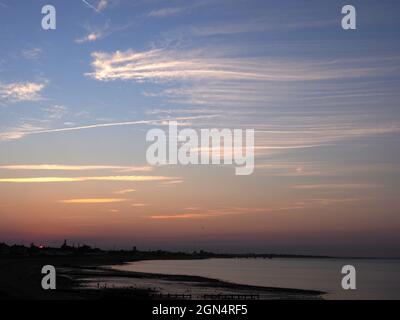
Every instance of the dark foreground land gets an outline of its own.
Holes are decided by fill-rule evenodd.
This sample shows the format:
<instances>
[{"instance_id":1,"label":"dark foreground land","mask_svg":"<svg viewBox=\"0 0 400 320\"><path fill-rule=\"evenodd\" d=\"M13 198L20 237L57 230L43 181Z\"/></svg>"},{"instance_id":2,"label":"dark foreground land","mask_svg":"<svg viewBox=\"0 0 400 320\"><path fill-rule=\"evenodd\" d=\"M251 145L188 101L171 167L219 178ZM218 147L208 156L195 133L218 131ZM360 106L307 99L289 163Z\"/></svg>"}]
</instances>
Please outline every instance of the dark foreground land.
<instances>
[{"instance_id":1,"label":"dark foreground land","mask_svg":"<svg viewBox=\"0 0 400 320\"><path fill-rule=\"evenodd\" d=\"M136 261L120 257L104 257L62 257L8 258L0 260L0 299L41 299L60 300L135 299L231 299L320 299L323 292L292 289L270 288L235 284L207 278L194 276L166 275L119 271L106 268L101 266L116 264L129 261ZM53 265L57 271L57 290L43 290L41 286L41 268L48 264ZM118 282L124 285L119 287Z\"/></svg>"},{"instance_id":2,"label":"dark foreground land","mask_svg":"<svg viewBox=\"0 0 400 320\"><path fill-rule=\"evenodd\" d=\"M266 258L285 257L280 255L256 255L252 254L242 255L218 254L204 252L184 253L177 253L162 251L139 251L135 249L128 251L104 251L86 246L76 248L65 245L60 248L44 248L3 245L0 255L0 299L79 300L118 299L139 299L143 300L160 299L283 299L321 299L323 292L307 290L272 288L234 284L218 280L195 276L171 275L118 271L105 266L117 265L129 262L144 260L228 258L238 257L243 258ZM41 270L44 265L51 265L55 267L57 272L57 290L43 290L41 284L42 276ZM296 258L297 256L285 256Z\"/></svg>"}]
</instances>

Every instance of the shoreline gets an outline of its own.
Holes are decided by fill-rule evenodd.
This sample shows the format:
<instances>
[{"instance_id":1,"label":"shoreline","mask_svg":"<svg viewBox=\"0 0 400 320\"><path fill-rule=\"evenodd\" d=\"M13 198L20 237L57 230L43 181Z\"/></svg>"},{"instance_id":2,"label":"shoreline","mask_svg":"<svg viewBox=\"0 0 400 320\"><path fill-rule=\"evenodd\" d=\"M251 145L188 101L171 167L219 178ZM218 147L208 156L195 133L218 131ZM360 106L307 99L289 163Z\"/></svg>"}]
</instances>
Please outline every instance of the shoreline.
<instances>
[{"instance_id":1,"label":"shoreline","mask_svg":"<svg viewBox=\"0 0 400 320\"><path fill-rule=\"evenodd\" d=\"M47 300L76 300L117 299L152 300L175 299L190 299L194 300L205 299L260 299L264 300L287 299L322 299L325 292L292 288L286 288L255 286L236 283L198 276L160 274L114 270L109 266L141 261L149 259L130 258L125 256L84 256L82 257L57 257L13 258L0 261L0 300L6 299ZM57 290L46 291L41 289L41 267L46 264L55 265L57 272Z\"/></svg>"},{"instance_id":2,"label":"shoreline","mask_svg":"<svg viewBox=\"0 0 400 320\"><path fill-rule=\"evenodd\" d=\"M196 300L202 299L213 296L218 297L240 296L244 299L248 298L253 299L316 299L321 297L325 292L314 290L309 290L290 288L269 287L241 284L225 281L218 279L192 275L182 275L138 272L114 270L109 267L102 266L100 267L80 267L65 269L63 274L74 277L79 283L81 288L83 283L92 289L97 282L97 290L100 288L107 289L111 289L110 285L114 285L113 289L123 289L132 288L144 290L150 288L146 288L146 283L151 282L153 288L161 289L167 292L158 292L154 289L154 295L162 297L174 295L196 297ZM115 284L117 279L124 279L125 283L120 287ZM129 286L129 281L135 282L135 286ZM168 289L172 289L171 293Z\"/></svg>"}]
</instances>

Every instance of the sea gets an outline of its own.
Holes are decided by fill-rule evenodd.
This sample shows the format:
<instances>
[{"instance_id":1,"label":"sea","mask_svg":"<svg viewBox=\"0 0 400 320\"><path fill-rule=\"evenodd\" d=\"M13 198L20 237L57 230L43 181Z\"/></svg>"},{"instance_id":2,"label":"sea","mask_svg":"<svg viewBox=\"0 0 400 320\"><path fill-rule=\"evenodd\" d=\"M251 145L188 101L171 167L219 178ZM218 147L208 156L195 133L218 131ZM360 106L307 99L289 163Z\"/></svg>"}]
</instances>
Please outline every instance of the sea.
<instances>
[{"instance_id":1,"label":"sea","mask_svg":"<svg viewBox=\"0 0 400 320\"><path fill-rule=\"evenodd\" d=\"M356 259L292 258L275 258L271 259L253 258L189 260L150 260L112 266L112 268L118 270L164 274L193 275L222 280L234 283L270 287L319 290L326 292L323 299L346 300L350 299L363 300L400 300L400 259ZM342 267L351 264L355 269L355 279L356 289L342 289L342 279L346 275L342 273Z\"/></svg>"}]
</instances>

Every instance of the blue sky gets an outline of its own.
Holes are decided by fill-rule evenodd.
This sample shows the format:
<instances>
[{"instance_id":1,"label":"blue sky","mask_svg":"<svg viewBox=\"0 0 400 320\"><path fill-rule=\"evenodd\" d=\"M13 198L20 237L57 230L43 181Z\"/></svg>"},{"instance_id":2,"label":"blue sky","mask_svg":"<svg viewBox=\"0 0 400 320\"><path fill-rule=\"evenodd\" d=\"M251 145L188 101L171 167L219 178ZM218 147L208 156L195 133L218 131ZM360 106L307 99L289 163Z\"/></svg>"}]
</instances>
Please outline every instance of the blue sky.
<instances>
[{"instance_id":1,"label":"blue sky","mask_svg":"<svg viewBox=\"0 0 400 320\"><path fill-rule=\"evenodd\" d=\"M221 0L171 1L76 0L72 1L0 1L0 148L0 179L79 176L115 176L115 168L94 169L89 166L146 166L146 130L162 125L162 120L184 119L181 124L195 128L254 128L256 132L256 171L253 176L241 179L233 176L233 168L179 167L151 168L146 174L156 177L170 177L175 183L159 188L163 181L117 185L121 190L136 189L128 205L67 206L64 202L73 199L109 199L115 197L116 182L104 182L50 183L11 185L5 181L0 183L3 195L0 212L7 223L2 227L7 239L31 238L41 240L40 236L57 241L68 236L101 244L141 242L146 246L159 246L166 243L175 248L191 248L199 243L210 248L224 248L236 250L265 248L266 244L277 243L266 249L297 251L344 252L354 238L361 239L355 246L367 254L378 254L372 243L380 243L384 254L393 254L393 245L399 242L398 194L400 110L399 2L393 1L351 1L357 11L357 30L343 30L340 25L343 1L225 1ZM46 31L41 28L41 7L47 4L55 5L57 15L57 29ZM23 221L27 207L49 219L49 223L31 233ZM162 231L156 240L143 235L132 238L129 230ZM44 164L78 166L70 169L36 167ZM108 234L104 241L95 236L94 230ZM109 219L114 219L115 227L105 228ZM19 207L8 203L24 198ZM140 125L129 123L137 121L148 121ZM58 211L57 216L49 215L49 211ZM189 234L181 232L183 223ZM32 165L28 170L17 165ZM153 217L166 216L161 222ZM344 239L337 243L337 234Z\"/></svg>"}]
</instances>

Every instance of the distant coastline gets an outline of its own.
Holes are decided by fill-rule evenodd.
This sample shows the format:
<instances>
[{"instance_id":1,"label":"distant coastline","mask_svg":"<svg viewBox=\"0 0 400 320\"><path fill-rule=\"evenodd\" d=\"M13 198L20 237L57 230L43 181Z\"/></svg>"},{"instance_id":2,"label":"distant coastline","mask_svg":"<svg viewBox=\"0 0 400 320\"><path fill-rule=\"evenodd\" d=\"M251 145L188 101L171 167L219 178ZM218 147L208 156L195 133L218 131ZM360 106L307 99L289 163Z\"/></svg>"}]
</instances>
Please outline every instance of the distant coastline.
<instances>
[{"instance_id":1,"label":"distant coastline","mask_svg":"<svg viewBox=\"0 0 400 320\"><path fill-rule=\"evenodd\" d=\"M376 257L338 256L320 255L298 254L257 253L215 253L202 250L190 252L157 250L138 250L135 246L130 250L106 250L98 248L94 248L84 244L82 245L72 246L65 241L60 247L52 247L48 246L31 244L30 246L20 245L15 244L9 245L0 241L0 257L52 257L99 256L122 256L129 259L146 260L153 260L172 259L176 260L183 259L197 259L220 258L262 258L266 259L281 258L324 259L400 259L400 257Z\"/></svg>"}]
</instances>

